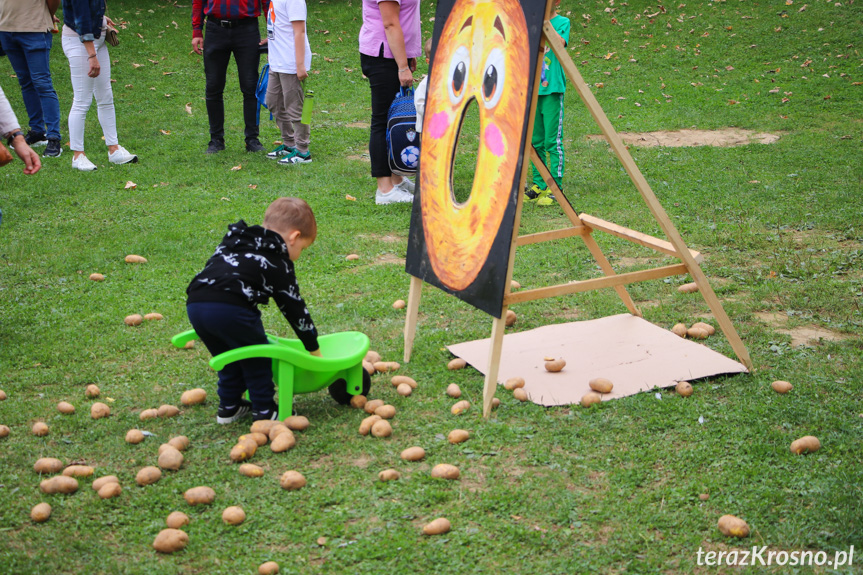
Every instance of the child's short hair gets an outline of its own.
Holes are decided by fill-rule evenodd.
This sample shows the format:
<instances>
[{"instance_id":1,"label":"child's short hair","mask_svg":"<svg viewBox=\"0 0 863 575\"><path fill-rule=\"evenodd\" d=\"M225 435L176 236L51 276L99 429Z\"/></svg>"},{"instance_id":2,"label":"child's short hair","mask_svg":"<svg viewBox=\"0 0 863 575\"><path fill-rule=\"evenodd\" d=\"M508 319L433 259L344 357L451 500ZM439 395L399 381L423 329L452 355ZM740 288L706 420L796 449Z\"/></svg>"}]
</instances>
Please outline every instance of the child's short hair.
<instances>
[{"instance_id":1,"label":"child's short hair","mask_svg":"<svg viewBox=\"0 0 863 575\"><path fill-rule=\"evenodd\" d=\"M315 239L317 231L317 227L314 214L308 203L299 198L291 197L281 197L271 203L264 214L263 227L279 232L287 232L291 230L299 230L302 237Z\"/></svg>"}]
</instances>

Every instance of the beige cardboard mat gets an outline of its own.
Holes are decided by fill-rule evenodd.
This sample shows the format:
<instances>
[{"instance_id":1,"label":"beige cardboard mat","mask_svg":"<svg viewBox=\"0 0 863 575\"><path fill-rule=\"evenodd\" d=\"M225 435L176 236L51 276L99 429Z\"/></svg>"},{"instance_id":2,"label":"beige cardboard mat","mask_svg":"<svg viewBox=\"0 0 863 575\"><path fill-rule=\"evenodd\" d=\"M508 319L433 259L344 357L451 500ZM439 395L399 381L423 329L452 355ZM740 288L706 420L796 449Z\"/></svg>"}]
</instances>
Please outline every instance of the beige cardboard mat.
<instances>
[{"instance_id":1,"label":"beige cardboard mat","mask_svg":"<svg viewBox=\"0 0 863 575\"><path fill-rule=\"evenodd\" d=\"M673 386L680 381L688 381L716 375L747 372L745 366L712 350L702 343L684 339L641 318L628 314L621 314L600 319L552 325L504 336L498 378L500 384L512 377L520 376L526 380L525 388L531 401L544 406L563 405L578 403L583 395L590 391L588 382L595 377L606 377L614 383L613 391L603 396L603 400L614 399L652 389ZM483 374L487 373L490 338L447 346L452 353L462 358ZM546 357L563 358L567 364L560 373L548 373L544 367ZM722 337L720 331L712 337Z\"/></svg>"}]
</instances>

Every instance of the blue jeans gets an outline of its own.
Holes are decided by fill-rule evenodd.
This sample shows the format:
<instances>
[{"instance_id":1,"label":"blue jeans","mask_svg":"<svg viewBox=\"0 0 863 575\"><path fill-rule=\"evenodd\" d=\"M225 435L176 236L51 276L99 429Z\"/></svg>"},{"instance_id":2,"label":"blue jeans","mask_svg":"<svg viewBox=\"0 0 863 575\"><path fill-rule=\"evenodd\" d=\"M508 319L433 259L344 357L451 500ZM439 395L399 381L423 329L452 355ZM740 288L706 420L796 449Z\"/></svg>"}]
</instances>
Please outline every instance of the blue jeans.
<instances>
[{"instance_id":1,"label":"blue jeans","mask_svg":"<svg viewBox=\"0 0 863 575\"><path fill-rule=\"evenodd\" d=\"M53 86L49 62L52 39L52 33L0 32L0 42L17 76L22 92L23 99L29 118L29 128L36 133L46 134L48 138L60 140L60 109L58 96Z\"/></svg>"}]
</instances>

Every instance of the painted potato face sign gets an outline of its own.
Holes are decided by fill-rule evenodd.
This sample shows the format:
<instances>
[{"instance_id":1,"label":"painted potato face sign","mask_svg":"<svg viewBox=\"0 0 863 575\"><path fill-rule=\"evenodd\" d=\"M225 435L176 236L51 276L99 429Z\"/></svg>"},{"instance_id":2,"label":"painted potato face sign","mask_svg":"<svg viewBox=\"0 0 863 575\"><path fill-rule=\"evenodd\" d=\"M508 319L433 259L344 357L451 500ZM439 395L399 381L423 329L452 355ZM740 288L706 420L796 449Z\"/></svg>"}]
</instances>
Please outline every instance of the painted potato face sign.
<instances>
[{"instance_id":1,"label":"painted potato face sign","mask_svg":"<svg viewBox=\"0 0 863 575\"><path fill-rule=\"evenodd\" d=\"M523 0L530 7L523 7L519 0L441 0L438 5L432 60L424 114L418 192L419 199L414 205L407 261L407 272L450 292L493 315L500 315L524 151L524 143L545 1ZM477 165L470 196L462 204L455 200L452 183L453 161L465 112L474 101L477 105L480 126Z\"/></svg>"}]
</instances>

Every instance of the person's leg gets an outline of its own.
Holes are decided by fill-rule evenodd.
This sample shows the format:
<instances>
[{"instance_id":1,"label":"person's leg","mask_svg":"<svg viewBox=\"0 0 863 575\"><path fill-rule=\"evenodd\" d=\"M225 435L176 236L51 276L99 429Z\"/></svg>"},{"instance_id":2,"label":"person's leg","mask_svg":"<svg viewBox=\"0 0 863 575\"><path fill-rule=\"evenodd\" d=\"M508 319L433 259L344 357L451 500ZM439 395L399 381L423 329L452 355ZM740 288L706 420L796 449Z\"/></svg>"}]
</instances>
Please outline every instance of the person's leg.
<instances>
[{"instance_id":1,"label":"person's leg","mask_svg":"<svg viewBox=\"0 0 863 575\"><path fill-rule=\"evenodd\" d=\"M44 119L46 134L49 140L60 140L60 112L59 99L53 85L50 67L50 54L54 37L50 32L28 34L26 39L27 57L31 80L40 100L42 115Z\"/></svg>"},{"instance_id":2,"label":"person's leg","mask_svg":"<svg viewBox=\"0 0 863 575\"><path fill-rule=\"evenodd\" d=\"M535 148L540 159L546 161L546 151L544 147L545 141L545 129L542 106L543 96L538 96L537 100L531 144ZM532 186L544 191L547 187L536 166L531 161L532 173Z\"/></svg>"},{"instance_id":3,"label":"person's leg","mask_svg":"<svg viewBox=\"0 0 863 575\"><path fill-rule=\"evenodd\" d=\"M558 187L562 189L562 179L564 171L563 127L564 123L564 95L560 93L546 96L543 108L545 139L544 147L548 154L549 158L548 168Z\"/></svg>"},{"instance_id":4,"label":"person's leg","mask_svg":"<svg viewBox=\"0 0 863 575\"><path fill-rule=\"evenodd\" d=\"M378 188L384 193L388 193L393 187L392 177L387 158L386 133L387 117L390 105L398 92L400 87L398 76L398 67L394 60L361 54L361 65L363 74L369 79L372 112L369 141L369 153L371 164L371 175L378 180Z\"/></svg>"},{"instance_id":5,"label":"person's leg","mask_svg":"<svg viewBox=\"0 0 863 575\"><path fill-rule=\"evenodd\" d=\"M119 144L116 123L116 118L111 81L111 63L107 45L106 45L103 37L94 41L94 47L97 51L97 56L100 66L100 75L94 79L94 94L97 106L98 117L109 152L117 151Z\"/></svg>"},{"instance_id":6,"label":"person's leg","mask_svg":"<svg viewBox=\"0 0 863 575\"><path fill-rule=\"evenodd\" d=\"M211 140L224 142L224 103L223 96L226 80L226 73L231 53L228 33L229 29L222 28L208 21L204 37L203 54L205 77L205 97Z\"/></svg>"},{"instance_id":7,"label":"person's leg","mask_svg":"<svg viewBox=\"0 0 863 575\"><path fill-rule=\"evenodd\" d=\"M243 98L244 134L247 144L252 140L258 140L259 130L257 123L257 114L259 105L255 94L260 66L260 53L259 49L260 37L260 28L256 25L242 25L232 30L232 49L237 67L239 83Z\"/></svg>"},{"instance_id":8,"label":"person's leg","mask_svg":"<svg viewBox=\"0 0 863 575\"><path fill-rule=\"evenodd\" d=\"M0 32L0 42L19 82L25 107L29 118L29 129L36 133L45 134L46 131L41 101L31 79L30 70L24 43L22 43L22 33L8 32Z\"/></svg>"},{"instance_id":9,"label":"person's leg","mask_svg":"<svg viewBox=\"0 0 863 575\"><path fill-rule=\"evenodd\" d=\"M66 36L62 38L62 47L69 62L71 79L73 90L73 100L68 119L70 147L73 152L73 159L78 157L84 153L84 128L86 116L93 98L94 88L94 80L88 76L89 67L87 51L77 37Z\"/></svg>"},{"instance_id":10,"label":"person's leg","mask_svg":"<svg viewBox=\"0 0 863 575\"><path fill-rule=\"evenodd\" d=\"M286 115L282 79L285 74L271 71L269 74L266 99L268 107L281 134L282 144L287 147L294 147L293 132L293 128Z\"/></svg>"},{"instance_id":11,"label":"person's leg","mask_svg":"<svg viewBox=\"0 0 863 575\"><path fill-rule=\"evenodd\" d=\"M309 153L310 133L310 125L301 123L301 120L304 97L303 87L296 74L289 74L283 85L285 100L286 115L294 133L295 148L303 155Z\"/></svg>"}]
</instances>

